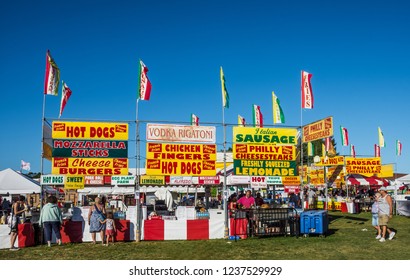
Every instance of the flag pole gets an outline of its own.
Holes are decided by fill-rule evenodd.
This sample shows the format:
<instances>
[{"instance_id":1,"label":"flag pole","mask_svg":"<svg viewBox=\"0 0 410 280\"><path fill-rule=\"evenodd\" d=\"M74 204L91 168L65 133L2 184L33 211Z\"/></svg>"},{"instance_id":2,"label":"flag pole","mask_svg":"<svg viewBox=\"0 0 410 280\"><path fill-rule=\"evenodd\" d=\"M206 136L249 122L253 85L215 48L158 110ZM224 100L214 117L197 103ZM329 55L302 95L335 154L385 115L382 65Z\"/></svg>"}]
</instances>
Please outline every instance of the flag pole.
<instances>
[{"instance_id":1,"label":"flag pole","mask_svg":"<svg viewBox=\"0 0 410 280\"><path fill-rule=\"evenodd\" d=\"M135 236L136 242L140 242L141 238L140 227L140 212L141 214L140 207L140 174L140 143L139 126L138 111L140 98L137 99L136 108L136 176L134 192L134 196L136 200L136 225Z\"/></svg>"},{"instance_id":2,"label":"flag pole","mask_svg":"<svg viewBox=\"0 0 410 280\"><path fill-rule=\"evenodd\" d=\"M394 193L394 212L396 216L398 214L397 207L397 182L396 182L398 166L398 145L396 142L396 161L394 175L394 186L395 184Z\"/></svg>"},{"instance_id":3,"label":"flag pole","mask_svg":"<svg viewBox=\"0 0 410 280\"><path fill-rule=\"evenodd\" d=\"M136 225L135 234L136 234L135 238L136 242L141 242L141 230L140 232L141 223L140 219L141 213L140 206L140 146L139 123L139 119L138 115L139 111L139 101L141 97L141 74L143 70L141 67L141 59L139 59L139 65L138 70L139 68L138 79L138 95L136 105L136 176L134 192L134 196L136 200Z\"/></svg>"},{"instance_id":4,"label":"flag pole","mask_svg":"<svg viewBox=\"0 0 410 280\"><path fill-rule=\"evenodd\" d=\"M224 170L223 189L223 193L222 200L224 208L224 237L226 240L229 236L229 228L228 203L228 197L226 181L227 177L226 170L226 135L225 112L225 107L229 108L229 98L225 85L225 80L222 67L221 65L220 70L221 87L222 93L222 114L223 136L223 156Z\"/></svg>"},{"instance_id":5,"label":"flag pole","mask_svg":"<svg viewBox=\"0 0 410 280\"><path fill-rule=\"evenodd\" d=\"M41 176L43 175L44 163L44 134L45 116L46 97L46 94L43 94L43 99L42 118L42 123L41 127L42 131L41 142L41 154L40 171ZM41 186L40 199L40 209L44 208L43 207L43 186L41 183L40 188Z\"/></svg>"},{"instance_id":6,"label":"flag pole","mask_svg":"<svg viewBox=\"0 0 410 280\"><path fill-rule=\"evenodd\" d=\"M223 125L223 150L224 156L223 154L224 167L224 171L223 192L224 212L224 222L225 220L224 226L225 224L224 238L227 239L229 235L228 220L228 210L227 199L228 193L227 195L226 174L226 130L225 117L225 113L224 115L225 109L223 105L222 108L222 115L223 121L222 119Z\"/></svg>"},{"instance_id":7,"label":"flag pole","mask_svg":"<svg viewBox=\"0 0 410 280\"><path fill-rule=\"evenodd\" d=\"M302 94L301 96L300 116L300 138L301 148L300 157L301 157L300 161L301 169L300 167L301 172L300 176L301 184L301 191L300 189L301 196L300 194L301 201L302 211L304 211L305 205L304 197L303 178L303 107ZM301 78L302 88L303 86L303 72L301 72ZM300 89L303 91L303 88Z\"/></svg>"}]
</instances>

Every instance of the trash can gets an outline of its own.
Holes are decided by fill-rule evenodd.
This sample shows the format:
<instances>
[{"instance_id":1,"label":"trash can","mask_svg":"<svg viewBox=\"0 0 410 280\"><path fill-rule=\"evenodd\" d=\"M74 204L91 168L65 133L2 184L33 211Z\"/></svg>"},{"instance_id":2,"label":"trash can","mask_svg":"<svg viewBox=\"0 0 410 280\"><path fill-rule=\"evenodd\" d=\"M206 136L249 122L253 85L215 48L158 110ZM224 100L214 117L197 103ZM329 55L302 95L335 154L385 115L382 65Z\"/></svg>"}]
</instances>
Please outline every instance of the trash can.
<instances>
[{"instance_id":1,"label":"trash can","mask_svg":"<svg viewBox=\"0 0 410 280\"><path fill-rule=\"evenodd\" d=\"M310 234L317 234L324 237L328 230L328 212L325 210L310 210L308 211L302 212L300 216L300 233L304 235L305 237L309 235Z\"/></svg>"}]
</instances>

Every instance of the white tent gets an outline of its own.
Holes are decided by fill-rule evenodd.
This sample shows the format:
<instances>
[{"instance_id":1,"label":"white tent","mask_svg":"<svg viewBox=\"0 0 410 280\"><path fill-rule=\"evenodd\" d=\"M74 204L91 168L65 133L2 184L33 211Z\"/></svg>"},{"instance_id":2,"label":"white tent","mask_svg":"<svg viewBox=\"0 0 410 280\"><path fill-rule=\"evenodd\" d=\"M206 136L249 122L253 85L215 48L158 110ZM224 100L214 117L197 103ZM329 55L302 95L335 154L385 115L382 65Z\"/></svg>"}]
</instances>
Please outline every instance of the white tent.
<instances>
[{"instance_id":1,"label":"white tent","mask_svg":"<svg viewBox=\"0 0 410 280\"><path fill-rule=\"evenodd\" d=\"M402 177L396 179L395 181L408 185L406 184L410 184L410 174L409 174L407 175L406 175Z\"/></svg>"},{"instance_id":2,"label":"white tent","mask_svg":"<svg viewBox=\"0 0 410 280\"><path fill-rule=\"evenodd\" d=\"M41 188L39 183L9 168L0 171L0 194L5 195L20 194L24 194L41 193Z\"/></svg>"}]
</instances>

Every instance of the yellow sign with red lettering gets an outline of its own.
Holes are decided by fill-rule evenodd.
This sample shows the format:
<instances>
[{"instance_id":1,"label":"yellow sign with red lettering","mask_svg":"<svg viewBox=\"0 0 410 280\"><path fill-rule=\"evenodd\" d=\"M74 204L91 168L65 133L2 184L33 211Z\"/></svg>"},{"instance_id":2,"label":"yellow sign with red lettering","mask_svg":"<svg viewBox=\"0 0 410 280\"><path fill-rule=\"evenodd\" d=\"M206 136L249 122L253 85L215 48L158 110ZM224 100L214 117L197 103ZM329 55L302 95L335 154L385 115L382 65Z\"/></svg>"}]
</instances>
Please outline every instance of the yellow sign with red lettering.
<instances>
[{"instance_id":1,"label":"yellow sign with red lettering","mask_svg":"<svg viewBox=\"0 0 410 280\"><path fill-rule=\"evenodd\" d=\"M115 123L93 122L72 122L54 121L52 124L52 139L79 139L102 140L128 140L128 123Z\"/></svg>"},{"instance_id":2,"label":"yellow sign with red lettering","mask_svg":"<svg viewBox=\"0 0 410 280\"><path fill-rule=\"evenodd\" d=\"M300 180L300 176L283 176L282 179L282 184L285 186L300 186L301 184Z\"/></svg>"},{"instance_id":3,"label":"yellow sign with red lettering","mask_svg":"<svg viewBox=\"0 0 410 280\"><path fill-rule=\"evenodd\" d=\"M332 158L330 157L320 157L321 161L317 163L314 164L317 166L331 166L340 165L344 165L344 156L337 156Z\"/></svg>"},{"instance_id":4,"label":"yellow sign with red lettering","mask_svg":"<svg viewBox=\"0 0 410 280\"><path fill-rule=\"evenodd\" d=\"M106 159L96 158L52 158L52 174L71 175L104 175L108 176L113 175L128 175L128 158L104 158Z\"/></svg>"},{"instance_id":5,"label":"yellow sign with red lettering","mask_svg":"<svg viewBox=\"0 0 410 280\"><path fill-rule=\"evenodd\" d=\"M333 136L333 117L328 117L319 121L303 126L303 136L302 141L303 143L310 142L320 139L326 138L332 136Z\"/></svg>"},{"instance_id":6,"label":"yellow sign with red lettering","mask_svg":"<svg viewBox=\"0 0 410 280\"><path fill-rule=\"evenodd\" d=\"M285 161L292 161L296 160L296 146L291 145L287 146L269 145L242 144L233 144L233 159L250 160L262 160Z\"/></svg>"},{"instance_id":7,"label":"yellow sign with red lettering","mask_svg":"<svg viewBox=\"0 0 410 280\"><path fill-rule=\"evenodd\" d=\"M346 157L346 170L347 174L359 174L367 176L372 176L381 173L381 159L380 157L368 158L360 158Z\"/></svg>"},{"instance_id":8,"label":"yellow sign with red lettering","mask_svg":"<svg viewBox=\"0 0 410 280\"><path fill-rule=\"evenodd\" d=\"M191 176L216 176L216 145L210 144L169 144L147 143L146 164L146 175L168 175Z\"/></svg>"}]
</instances>

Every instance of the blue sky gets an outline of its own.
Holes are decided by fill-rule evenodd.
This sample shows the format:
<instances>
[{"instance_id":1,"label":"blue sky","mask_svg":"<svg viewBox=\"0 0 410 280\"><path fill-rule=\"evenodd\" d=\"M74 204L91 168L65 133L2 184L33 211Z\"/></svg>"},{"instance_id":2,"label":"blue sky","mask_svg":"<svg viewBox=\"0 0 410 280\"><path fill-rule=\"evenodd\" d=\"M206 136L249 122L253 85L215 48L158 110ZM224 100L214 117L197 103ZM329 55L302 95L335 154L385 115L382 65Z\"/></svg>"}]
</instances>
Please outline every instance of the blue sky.
<instances>
[{"instance_id":1,"label":"blue sky","mask_svg":"<svg viewBox=\"0 0 410 280\"><path fill-rule=\"evenodd\" d=\"M303 125L330 116L334 116L335 136L339 153L348 153L348 148L342 149L339 130L340 124L348 129L350 142L355 145L357 155L374 156L373 145L378 142L377 127L381 126L387 145L382 151L382 163L397 163L397 172L410 173L408 114L410 86L410 32L409 5L407 1L220 1L155 1L0 1L0 90L1 94L0 111L1 150L0 169L9 168L20 169L20 160L30 161L33 172L40 171L41 133L45 53L49 49L61 71L61 76L73 91L62 117L66 119L92 120L135 121L138 60L142 59L149 69L148 74L153 86L150 101L140 102L139 119L151 121L189 122L191 112L200 117L200 123L221 123L222 117L219 67L223 66L231 103L225 114L226 123L236 124L238 113L251 123L252 103L261 106L265 124L272 125L271 91L275 91L280 101L286 117L286 125L299 126L301 122L300 105L300 71L304 70L313 74L312 83L315 101L314 110L303 110ZM47 96L45 116L49 119L58 118L60 97ZM396 158L394 143L398 138L403 144L403 155ZM218 144L222 144L222 128L217 124ZM131 124L130 140L135 139L135 125ZM136 156L130 141L129 157ZM49 163L45 162L45 173L50 172ZM233 132L228 127L228 143ZM135 160L130 160L130 166L135 168Z\"/></svg>"}]
</instances>

